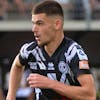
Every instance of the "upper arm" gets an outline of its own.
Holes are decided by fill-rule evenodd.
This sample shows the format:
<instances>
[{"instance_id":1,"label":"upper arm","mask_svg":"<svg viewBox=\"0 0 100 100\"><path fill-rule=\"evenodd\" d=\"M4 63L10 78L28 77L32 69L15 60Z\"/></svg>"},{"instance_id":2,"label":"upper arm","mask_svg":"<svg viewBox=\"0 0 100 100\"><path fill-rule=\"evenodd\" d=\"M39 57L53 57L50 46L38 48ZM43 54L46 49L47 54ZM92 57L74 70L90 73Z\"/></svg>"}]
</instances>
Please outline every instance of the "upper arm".
<instances>
[{"instance_id":1,"label":"upper arm","mask_svg":"<svg viewBox=\"0 0 100 100\"><path fill-rule=\"evenodd\" d=\"M96 98L96 91L94 82L93 78L91 74L83 74L79 76L78 77L78 81L80 82L81 86L81 88L83 88L84 93L91 97ZM94 98L93 100L95 100Z\"/></svg>"},{"instance_id":2,"label":"upper arm","mask_svg":"<svg viewBox=\"0 0 100 100\"><path fill-rule=\"evenodd\" d=\"M80 76L77 77L81 85L85 85L90 83L94 83L93 82L92 74L89 72L85 72L88 71L89 71L90 68L89 67L88 61L79 61L79 70L80 70L84 69L84 73L78 75Z\"/></svg>"},{"instance_id":3,"label":"upper arm","mask_svg":"<svg viewBox=\"0 0 100 100\"><path fill-rule=\"evenodd\" d=\"M72 61L71 62L71 67L74 74L80 84L81 87L85 89L85 91L89 92L91 89L91 92L96 92L95 91L95 87L93 77L91 73L90 68L88 62L88 58L81 46L77 45L73 48L76 48L72 50L75 52L76 52L74 56L73 57ZM92 90L93 88L93 91Z\"/></svg>"},{"instance_id":4,"label":"upper arm","mask_svg":"<svg viewBox=\"0 0 100 100\"><path fill-rule=\"evenodd\" d=\"M90 95L95 97L96 93L94 81L93 77L91 73L83 73L85 74L80 74L77 78L82 88L86 91L88 91L86 93ZM89 66L88 61L80 61L79 64L80 71L82 69L89 70L90 69Z\"/></svg>"},{"instance_id":5,"label":"upper arm","mask_svg":"<svg viewBox=\"0 0 100 100\"><path fill-rule=\"evenodd\" d=\"M19 54L15 57L13 64L13 66L22 67L24 66L20 63Z\"/></svg>"}]
</instances>

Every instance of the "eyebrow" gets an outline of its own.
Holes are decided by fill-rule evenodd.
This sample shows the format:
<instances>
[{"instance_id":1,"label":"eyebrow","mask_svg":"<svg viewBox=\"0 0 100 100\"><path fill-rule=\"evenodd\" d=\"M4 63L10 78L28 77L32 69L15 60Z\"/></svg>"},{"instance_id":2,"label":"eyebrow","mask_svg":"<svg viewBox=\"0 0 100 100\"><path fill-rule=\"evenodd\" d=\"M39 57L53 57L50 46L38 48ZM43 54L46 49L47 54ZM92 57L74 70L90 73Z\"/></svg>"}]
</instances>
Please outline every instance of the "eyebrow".
<instances>
[{"instance_id":1,"label":"eyebrow","mask_svg":"<svg viewBox=\"0 0 100 100\"><path fill-rule=\"evenodd\" d=\"M42 23L40 22L44 23L43 22L42 20L37 20L36 22L32 21L33 25L35 23Z\"/></svg>"}]
</instances>

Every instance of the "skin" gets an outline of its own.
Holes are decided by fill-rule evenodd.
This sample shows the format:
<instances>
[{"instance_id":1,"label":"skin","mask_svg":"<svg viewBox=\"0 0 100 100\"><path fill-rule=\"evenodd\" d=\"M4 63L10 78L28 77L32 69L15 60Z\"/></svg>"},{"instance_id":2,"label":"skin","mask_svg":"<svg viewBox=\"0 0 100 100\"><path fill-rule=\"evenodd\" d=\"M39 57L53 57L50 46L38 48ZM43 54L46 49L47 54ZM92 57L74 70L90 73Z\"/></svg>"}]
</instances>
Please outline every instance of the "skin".
<instances>
[{"instance_id":1,"label":"skin","mask_svg":"<svg viewBox=\"0 0 100 100\"><path fill-rule=\"evenodd\" d=\"M4 99L3 98L3 92L1 88L0 89L0 100Z\"/></svg>"},{"instance_id":2,"label":"skin","mask_svg":"<svg viewBox=\"0 0 100 100\"><path fill-rule=\"evenodd\" d=\"M47 52L50 56L53 54L56 49L60 44L61 43L63 38L64 38L63 30L60 28L63 26L61 26L63 23L60 17L58 17L52 16L54 17L48 16L47 18L46 14L38 14L36 15L32 15L32 21L34 25L33 26L32 30L34 33L35 39L36 39L39 46L43 46L44 44L44 47Z\"/></svg>"},{"instance_id":3,"label":"skin","mask_svg":"<svg viewBox=\"0 0 100 100\"><path fill-rule=\"evenodd\" d=\"M74 100L96 100L96 93L94 85L94 81L92 75L90 74L86 74L78 76L78 78L77 78L81 85L82 86L70 86L63 83L59 82L55 80L49 79L48 77L37 74L30 74L28 78L27 79L28 82L30 87L32 88L36 88L36 87L40 88L44 88L51 89L62 95L70 98ZM63 28L63 21L61 17L59 16L47 16L47 15L43 13L41 14L32 15L32 19L33 25L32 30L34 34L36 40L39 46L44 46L45 49L49 56L52 56L55 51L62 41L64 37ZM18 56L17 56L14 61L11 69L10 76L10 82L8 94L6 100L15 100L15 94L17 90L19 82L21 79L22 74L24 69L20 63L19 60ZM89 69L88 61L80 61L79 64L80 68L82 69L85 63L85 68L88 69Z\"/></svg>"}]
</instances>

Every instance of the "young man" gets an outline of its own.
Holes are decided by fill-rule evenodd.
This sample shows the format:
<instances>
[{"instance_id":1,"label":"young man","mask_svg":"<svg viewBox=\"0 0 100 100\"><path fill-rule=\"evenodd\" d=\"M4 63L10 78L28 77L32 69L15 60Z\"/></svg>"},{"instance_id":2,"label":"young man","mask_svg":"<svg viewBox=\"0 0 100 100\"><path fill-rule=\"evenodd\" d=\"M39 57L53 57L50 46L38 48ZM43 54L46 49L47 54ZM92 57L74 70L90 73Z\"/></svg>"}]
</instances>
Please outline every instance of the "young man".
<instances>
[{"instance_id":1,"label":"young man","mask_svg":"<svg viewBox=\"0 0 100 100\"><path fill-rule=\"evenodd\" d=\"M16 92L25 66L29 67L32 72L27 79L29 86L34 89L35 95L35 100L96 100L96 93L94 85L94 81L92 75L91 75L88 63L88 59L81 46L72 40L64 36L63 29L63 25L64 21L62 8L61 7L57 2L52 0L48 0L40 3L36 5L32 11L32 18L33 26L32 30L36 41L30 42L32 43L27 43L23 45L19 53L16 57L13 63L10 74L10 80L8 94L6 100L15 100Z\"/></svg>"}]
</instances>

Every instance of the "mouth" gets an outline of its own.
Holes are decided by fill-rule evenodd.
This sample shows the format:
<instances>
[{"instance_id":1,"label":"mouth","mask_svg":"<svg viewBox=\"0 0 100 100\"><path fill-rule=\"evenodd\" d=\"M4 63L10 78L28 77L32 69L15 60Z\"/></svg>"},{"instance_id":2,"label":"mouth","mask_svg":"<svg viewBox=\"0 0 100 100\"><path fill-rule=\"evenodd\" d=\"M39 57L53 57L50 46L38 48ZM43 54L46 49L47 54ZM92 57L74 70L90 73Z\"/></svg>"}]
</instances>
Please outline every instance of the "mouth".
<instances>
[{"instance_id":1,"label":"mouth","mask_svg":"<svg viewBox=\"0 0 100 100\"><path fill-rule=\"evenodd\" d=\"M36 41L39 41L40 39L40 37L39 36L35 36Z\"/></svg>"}]
</instances>

